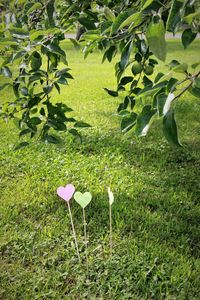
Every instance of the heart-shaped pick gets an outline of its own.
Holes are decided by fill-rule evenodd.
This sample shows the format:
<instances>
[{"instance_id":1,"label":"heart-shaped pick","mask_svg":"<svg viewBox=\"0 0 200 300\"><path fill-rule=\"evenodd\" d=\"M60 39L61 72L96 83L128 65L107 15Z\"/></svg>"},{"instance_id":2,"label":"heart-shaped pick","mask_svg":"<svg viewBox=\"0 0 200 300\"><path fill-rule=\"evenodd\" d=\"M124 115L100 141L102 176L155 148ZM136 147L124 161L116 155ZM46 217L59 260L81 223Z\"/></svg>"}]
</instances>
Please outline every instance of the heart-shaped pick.
<instances>
[{"instance_id":1,"label":"heart-shaped pick","mask_svg":"<svg viewBox=\"0 0 200 300\"><path fill-rule=\"evenodd\" d=\"M113 193L110 188L109 186L108 188L109 202L110 205L112 205L114 201L114 197Z\"/></svg>"},{"instance_id":2,"label":"heart-shaped pick","mask_svg":"<svg viewBox=\"0 0 200 300\"><path fill-rule=\"evenodd\" d=\"M77 203L83 208L85 208L90 202L92 198L92 195L88 192L83 193L79 192L77 192L74 194L74 198Z\"/></svg>"},{"instance_id":3,"label":"heart-shaped pick","mask_svg":"<svg viewBox=\"0 0 200 300\"><path fill-rule=\"evenodd\" d=\"M68 202L72 197L75 191L75 187L71 184L69 184L64 187L60 186L57 190L57 192L58 196L59 196L63 199Z\"/></svg>"}]
</instances>

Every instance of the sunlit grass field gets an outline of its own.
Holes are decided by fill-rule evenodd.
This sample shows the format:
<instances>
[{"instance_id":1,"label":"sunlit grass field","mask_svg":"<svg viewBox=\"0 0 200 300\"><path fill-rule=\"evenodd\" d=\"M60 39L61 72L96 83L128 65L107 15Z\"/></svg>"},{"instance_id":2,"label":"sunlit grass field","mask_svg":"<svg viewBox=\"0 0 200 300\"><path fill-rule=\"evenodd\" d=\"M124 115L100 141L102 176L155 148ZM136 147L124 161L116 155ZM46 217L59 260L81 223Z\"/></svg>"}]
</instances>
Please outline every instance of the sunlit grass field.
<instances>
[{"instance_id":1,"label":"sunlit grass field","mask_svg":"<svg viewBox=\"0 0 200 300\"><path fill-rule=\"evenodd\" d=\"M114 62L101 64L102 54L94 51L85 61L81 52L73 49L67 41L65 47L70 68L74 78L67 87L63 87L61 95L53 94L54 101L62 101L75 110L68 115L92 124L91 128L81 130L83 141L75 140L67 133L62 134L64 142L61 146L49 145L33 140L29 147L16 151L12 150L18 142L18 130L12 122L7 124L0 120L0 188L1 210L1 299L120 299L199 299L200 295L200 167L200 101L187 93L176 104L176 117L183 149L171 148L163 137L159 120L153 125L147 137L140 139L135 137L133 133L122 134L119 127L120 121L115 112L121 99L108 96L102 88L115 89ZM86 272L83 239L82 210L72 199L71 206L81 252L82 264L78 263L72 236L67 206L56 194L57 187L71 182L80 192L89 191L94 198L86 210L89 238L89 273ZM184 52L179 40L169 40L167 63L173 59L191 64L199 59L200 41L196 41ZM113 206L113 256L109 256L109 213L107 189L108 185L112 189L115 199ZM12 97L11 91L4 90L1 97ZM156 68L163 72L168 71L164 63Z\"/></svg>"}]
</instances>

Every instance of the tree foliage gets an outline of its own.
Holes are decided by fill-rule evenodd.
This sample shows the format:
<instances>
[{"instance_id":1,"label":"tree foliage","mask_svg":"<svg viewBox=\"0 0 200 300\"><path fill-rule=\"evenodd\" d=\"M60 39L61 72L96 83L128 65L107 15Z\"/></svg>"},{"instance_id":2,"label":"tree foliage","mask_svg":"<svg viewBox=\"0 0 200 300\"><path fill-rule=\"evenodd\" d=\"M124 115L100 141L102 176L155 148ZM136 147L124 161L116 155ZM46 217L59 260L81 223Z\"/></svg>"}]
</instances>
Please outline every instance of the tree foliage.
<instances>
[{"instance_id":1,"label":"tree foliage","mask_svg":"<svg viewBox=\"0 0 200 300\"><path fill-rule=\"evenodd\" d=\"M96 47L103 52L102 63L107 59L110 63L116 54L120 52L120 60L115 64L116 90L111 90L106 86L105 91L113 97L118 97L122 92L125 98L119 105L117 110L121 120L121 131L126 132L133 130L137 136L144 136L148 133L151 123L158 118L162 120L163 134L170 143L180 146L175 117L175 102L187 91L196 97L200 98L199 69L200 61L190 66L175 59L168 64L169 70L167 74L155 73L155 66L161 61L165 61L167 53L166 32L182 32L181 40L184 48L188 47L197 36L200 31L200 6L198 1L190 0L181 0L161 1L155 0L121 1L103 0L95 1L65 0L31 1L22 0L18 1L4 2L1 7L0 49L4 59L1 65L1 74L8 79L0 88L12 86L15 96L14 100L5 102L1 110L1 115L5 118L15 118L20 128L20 137L28 134L32 137L37 134L43 140L50 142L59 142L58 138L50 133L53 131L65 131L67 122L74 123L77 128L80 123L65 115L72 110L62 103L54 104L51 100L52 90L56 89L60 93L60 87L67 84L72 77L68 65L63 69L58 68L60 61L67 65L66 55L60 45L60 41L64 39L64 34L77 23L84 31L81 37L82 41L87 41L83 51L86 58ZM19 67L17 73L12 71L12 65L15 61ZM70 133L78 135L76 128L71 128ZM143 108L138 104L142 98ZM77 46L76 40L71 41Z\"/></svg>"},{"instance_id":2,"label":"tree foliage","mask_svg":"<svg viewBox=\"0 0 200 300\"><path fill-rule=\"evenodd\" d=\"M118 105L118 112L121 119L121 128L123 132L134 130L137 136L142 136L146 135L152 122L158 118L162 120L163 131L164 135L169 142L175 145L180 146L175 118L175 102L187 91L198 98L200 97L199 76L199 62L190 66L175 59L168 65L169 69L168 73L164 74L160 72L156 74L154 67L161 61L165 61L167 52L167 43L165 39L166 32L171 32L174 34L179 31L183 32L181 38L184 48L188 47L196 37L198 32L200 32L200 5L198 1L188 0L156 1L158 0L136 1L113 1L105 0L103 1L73 1L73 6L77 8L69 13L78 20L85 29L85 33L82 36L82 40L87 41L87 45L84 50L85 57L97 47L103 52L103 62L107 60L111 62L116 53L120 53L120 59L115 66L115 72L117 84L116 90L104 89L108 94L114 97L118 97L120 93L125 92L124 101ZM144 104L142 108L138 104L142 98ZM132 76L125 75L127 70L132 72ZM150 76L154 74L154 81Z\"/></svg>"},{"instance_id":3,"label":"tree foliage","mask_svg":"<svg viewBox=\"0 0 200 300\"><path fill-rule=\"evenodd\" d=\"M13 118L20 130L19 136L22 137L29 135L31 138L35 136L45 142L52 143L60 143L60 138L55 132L68 130L72 135L80 136L76 128L83 126L73 118L66 115L73 110L64 103L55 103L52 98L52 91L56 91L61 94L61 87L68 84L69 80L73 79L66 58L66 54L59 43L66 38L64 35L68 28L61 25L59 17L59 6L52 0L50 1L25 1L11 2L4 6L1 15L0 46L1 53L3 57L0 70L1 74L5 77L4 84L0 86L1 90L7 87L11 87L14 93L14 97L5 102L1 109L1 116L5 119ZM28 142L22 142L17 148L26 146ZM59 67L61 62L67 66L63 68ZM17 64L18 69L12 67ZM84 123L85 127L90 125ZM69 122L69 128L66 127Z\"/></svg>"}]
</instances>

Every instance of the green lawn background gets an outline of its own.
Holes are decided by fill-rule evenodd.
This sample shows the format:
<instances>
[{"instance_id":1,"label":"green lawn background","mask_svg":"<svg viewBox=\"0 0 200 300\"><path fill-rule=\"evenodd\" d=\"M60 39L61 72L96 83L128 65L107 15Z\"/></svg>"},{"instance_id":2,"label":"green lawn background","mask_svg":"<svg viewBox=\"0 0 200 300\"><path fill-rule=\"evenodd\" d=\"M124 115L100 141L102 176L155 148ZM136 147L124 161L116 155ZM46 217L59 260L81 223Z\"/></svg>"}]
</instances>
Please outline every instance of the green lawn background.
<instances>
[{"instance_id":1,"label":"green lawn background","mask_svg":"<svg viewBox=\"0 0 200 300\"><path fill-rule=\"evenodd\" d=\"M199 100L187 93L179 101L176 108L178 125L184 148L180 150L171 148L164 139L158 121L154 124L147 138L138 139L131 133L124 135L120 132L116 108L121 99L115 99L106 94L102 87L115 89L114 65L107 63L101 64L101 53L95 52L85 60L80 52L76 51L66 42L67 57L75 79L67 87L63 87L61 96L55 93L55 101L61 100L75 110L71 115L91 124L92 128L82 130L83 142L75 141L66 133L62 134L65 143L61 146L47 145L34 141L28 148L16 152L12 150L18 141L18 131L12 122L6 124L0 120L0 155L1 163L0 172L1 222L1 251L2 255L1 272L1 299L199 299L200 265L199 257L200 229L200 196L199 171L200 167L199 140L200 127L199 123L200 105ZM93 199L86 212L88 221L90 273L86 275L85 266L78 264L71 234L67 206L56 195L57 186L73 183L79 191L91 191ZM170 40L168 44L169 51L167 61L174 59L191 64L197 60L199 55L199 41L194 42L186 51L182 50L180 41ZM114 256L109 259L108 205L107 186L113 190L115 198L113 206ZM81 210L76 203L72 201L72 210L81 250L81 256L84 261L82 217ZM167 68L162 64L157 67L159 71L166 72ZM12 92L6 89L4 96L11 98Z\"/></svg>"}]
</instances>

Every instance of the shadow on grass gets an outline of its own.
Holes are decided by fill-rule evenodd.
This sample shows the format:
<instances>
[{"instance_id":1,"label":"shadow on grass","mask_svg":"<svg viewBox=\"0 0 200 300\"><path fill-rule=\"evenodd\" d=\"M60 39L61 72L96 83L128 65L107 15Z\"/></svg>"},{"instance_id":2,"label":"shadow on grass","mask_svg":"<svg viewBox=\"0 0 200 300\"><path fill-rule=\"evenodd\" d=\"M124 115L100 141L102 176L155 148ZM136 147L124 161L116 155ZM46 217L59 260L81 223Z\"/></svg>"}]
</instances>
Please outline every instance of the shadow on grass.
<instances>
[{"instance_id":1,"label":"shadow on grass","mask_svg":"<svg viewBox=\"0 0 200 300\"><path fill-rule=\"evenodd\" d=\"M140 187L134 192L134 187L130 189L133 194L131 197L127 195L128 188L121 191L114 191L116 199L113 215L116 228L122 236L131 235L141 237L145 231L145 239L154 240L158 243L164 243L175 249L184 255L198 257L200 254L199 250L200 240L200 215L199 211L200 187L199 181L200 175L200 161L195 152L200 148L199 142L192 146L188 145L181 149L173 149L169 147L164 143L159 146L149 139L147 146L137 139L131 143L113 131L106 135L100 137L96 137L92 144L85 145L82 154L90 156L114 151L123 156L123 161L126 165L127 169L135 169L142 174L144 185ZM104 204L107 195L94 194L94 199L89 210L89 216L91 225L94 229L95 224L102 224L102 227L106 227L108 219L108 207ZM134 180L130 179L130 183L134 185ZM85 189L81 185L79 189ZM94 236L98 235L96 230Z\"/></svg>"}]
</instances>

